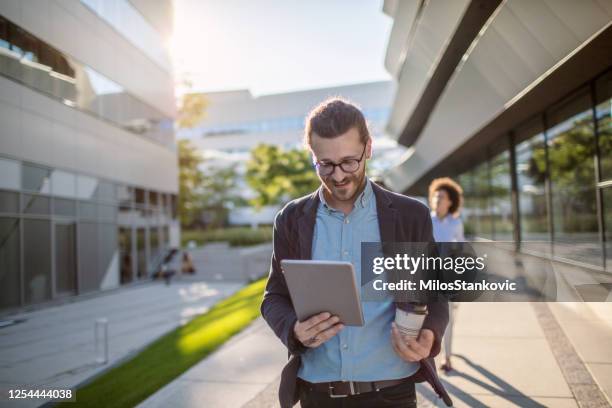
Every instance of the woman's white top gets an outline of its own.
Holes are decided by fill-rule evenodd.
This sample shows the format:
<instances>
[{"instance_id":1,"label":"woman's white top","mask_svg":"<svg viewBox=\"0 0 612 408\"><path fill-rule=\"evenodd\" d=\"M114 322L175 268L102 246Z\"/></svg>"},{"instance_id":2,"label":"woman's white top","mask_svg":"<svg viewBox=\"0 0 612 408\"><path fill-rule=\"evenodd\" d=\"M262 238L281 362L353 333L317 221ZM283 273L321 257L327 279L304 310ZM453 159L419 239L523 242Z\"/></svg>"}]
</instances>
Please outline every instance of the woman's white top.
<instances>
[{"instance_id":1,"label":"woman's white top","mask_svg":"<svg viewBox=\"0 0 612 408\"><path fill-rule=\"evenodd\" d=\"M460 242L465 241L463 223L460 217L454 217L448 213L443 219L439 219L434 211L432 211L431 215L433 227L433 234L436 242Z\"/></svg>"}]
</instances>

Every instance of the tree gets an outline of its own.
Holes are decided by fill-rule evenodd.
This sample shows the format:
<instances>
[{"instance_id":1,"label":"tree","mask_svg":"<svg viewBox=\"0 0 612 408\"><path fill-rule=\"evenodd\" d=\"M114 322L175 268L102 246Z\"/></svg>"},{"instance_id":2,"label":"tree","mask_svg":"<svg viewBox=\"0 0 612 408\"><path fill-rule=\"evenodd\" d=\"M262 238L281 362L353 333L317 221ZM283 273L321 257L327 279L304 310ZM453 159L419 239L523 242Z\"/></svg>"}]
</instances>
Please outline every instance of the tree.
<instances>
[{"instance_id":1,"label":"tree","mask_svg":"<svg viewBox=\"0 0 612 408\"><path fill-rule=\"evenodd\" d=\"M197 149L193 146L189 140L178 140L179 168L179 189L178 208L180 220L183 227L187 227L193 225L200 217L203 205L201 197L201 189L205 179L204 175L200 169L202 163L202 159ZM203 94L197 93L190 93L184 92L180 98L176 123L177 127L182 128L192 128L205 117L205 111L207 104L206 100ZM182 82L182 87L187 90L191 90L192 84L186 80Z\"/></svg>"},{"instance_id":2,"label":"tree","mask_svg":"<svg viewBox=\"0 0 612 408\"><path fill-rule=\"evenodd\" d=\"M179 169L179 191L178 208L180 220L183 227L191 226L200 216L203 204L200 195L201 187L205 180L204 175L199 167L202 163L202 159L199 153L189 140L178 140Z\"/></svg>"},{"instance_id":3,"label":"tree","mask_svg":"<svg viewBox=\"0 0 612 408\"><path fill-rule=\"evenodd\" d=\"M178 108L177 109L177 116L176 123L179 128L185 129L189 129L194 127L204 119L208 103L204 94L192 92L193 85L191 81L187 79L183 79L177 86L177 89L180 95Z\"/></svg>"},{"instance_id":4,"label":"tree","mask_svg":"<svg viewBox=\"0 0 612 408\"><path fill-rule=\"evenodd\" d=\"M287 151L277 146L264 144L260 144L251 150L251 157L247 164L246 180L249 186L257 193L257 197L251 203L257 207L268 205L280 204L294 198L308 194L317 188L319 184L319 180L313 168L309 152L305 150L292 149Z\"/></svg>"},{"instance_id":5,"label":"tree","mask_svg":"<svg viewBox=\"0 0 612 408\"><path fill-rule=\"evenodd\" d=\"M177 125L181 128L194 128L205 116L205 110L207 106L207 102L203 94L195 93L191 93L187 94L184 94L181 99L181 103L178 110Z\"/></svg>"},{"instance_id":6,"label":"tree","mask_svg":"<svg viewBox=\"0 0 612 408\"><path fill-rule=\"evenodd\" d=\"M208 166L204 180L201 186L199 197L201 204L201 214L200 218L207 227L214 228L218 228L224 226L227 220L230 206L234 206L241 203L241 199L235 191L236 188L237 174L234 168L230 167L218 167Z\"/></svg>"}]
</instances>

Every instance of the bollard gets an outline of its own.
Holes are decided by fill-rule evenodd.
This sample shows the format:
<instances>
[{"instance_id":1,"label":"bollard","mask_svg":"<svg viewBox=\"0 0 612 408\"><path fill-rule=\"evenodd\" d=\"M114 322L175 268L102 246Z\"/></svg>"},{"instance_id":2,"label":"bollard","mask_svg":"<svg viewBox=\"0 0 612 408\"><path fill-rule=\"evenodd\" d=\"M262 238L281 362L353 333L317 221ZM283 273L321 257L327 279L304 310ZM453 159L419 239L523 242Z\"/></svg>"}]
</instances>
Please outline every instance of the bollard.
<instances>
[{"instance_id":1,"label":"bollard","mask_svg":"<svg viewBox=\"0 0 612 408\"><path fill-rule=\"evenodd\" d=\"M100 318L95 320L95 348L96 362L100 364L104 364L108 363L108 355L109 351L108 344L108 318Z\"/></svg>"}]
</instances>

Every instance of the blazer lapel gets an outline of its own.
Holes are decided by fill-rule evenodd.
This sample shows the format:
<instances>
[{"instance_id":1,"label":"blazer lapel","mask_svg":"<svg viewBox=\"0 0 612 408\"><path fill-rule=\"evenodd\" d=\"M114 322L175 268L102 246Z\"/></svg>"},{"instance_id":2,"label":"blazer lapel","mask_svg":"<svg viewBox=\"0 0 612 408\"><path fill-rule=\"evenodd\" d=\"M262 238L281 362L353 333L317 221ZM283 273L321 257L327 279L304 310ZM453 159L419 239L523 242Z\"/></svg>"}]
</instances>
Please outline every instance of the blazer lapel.
<instances>
[{"instance_id":1,"label":"blazer lapel","mask_svg":"<svg viewBox=\"0 0 612 408\"><path fill-rule=\"evenodd\" d=\"M387 196L387 192L373 182L371 184L376 198L377 214L381 243L389 242L393 242L397 240L396 235L396 227L398 216L397 211L394 207L393 209L391 200Z\"/></svg>"},{"instance_id":2,"label":"blazer lapel","mask_svg":"<svg viewBox=\"0 0 612 408\"><path fill-rule=\"evenodd\" d=\"M313 193L312 193L307 202L303 207L303 211L297 221L298 229L297 233L299 242L299 259L308 260L312 259L312 244L315 222L316 224L316 212L318 208L319 200L318 189Z\"/></svg>"}]
</instances>

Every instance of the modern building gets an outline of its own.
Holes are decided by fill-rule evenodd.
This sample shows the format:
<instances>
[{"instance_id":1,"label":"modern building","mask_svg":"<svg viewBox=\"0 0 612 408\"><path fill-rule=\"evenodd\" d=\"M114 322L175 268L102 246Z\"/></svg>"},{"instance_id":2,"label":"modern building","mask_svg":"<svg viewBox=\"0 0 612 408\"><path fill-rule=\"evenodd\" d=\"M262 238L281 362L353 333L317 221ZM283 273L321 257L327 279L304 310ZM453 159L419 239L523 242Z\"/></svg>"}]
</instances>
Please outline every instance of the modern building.
<instances>
[{"instance_id":1,"label":"modern building","mask_svg":"<svg viewBox=\"0 0 612 408\"><path fill-rule=\"evenodd\" d=\"M375 136L382 136L391 106L395 86L392 81L375 82L266 95L255 97L247 90L204 93L207 103L206 114L200 125L192 129L178 131L178 138L190 138L201 150L215 150L227 152L247 152L261 142L290 148L299 146L302 142L305 117L310 110L325 99L334 96L344 97L358 104L363 111Z\"/></svg>"},{"instance_id":2,"label":"modern building","mask_svg":"<svg viewBox=\"0 0 612 408\"><path fill-rule=\"evenodd\" d=\"M591 269L612 271L612 50L612 0L506 0L406 1L386 0L383 10L394 19L385 62L387 68L399 84L387 126L388 133L409 149L406 159L387 174L387 182L397 190L416 195L426 195L428 185L434 177L447 176L455 177L465 189L465 210L463 214L467 232L475 238L514 242L514 249Z\"/></svg>"},{"instance_id":3,"label":"modern building","mask_svg":"<svg viewBox=\"0 0 612 408\"><path fill-rule=\"evenodd\" d=\"M266 95L254 96L247 90L204 93L207 105L206 114L201 123L192 129L178 130L177 137L190 140L201 152L204 158L204 171L211 167L233 167L238 174L236 192L244 199L252 198L254 194L244 180L246 169L246 163L250 156L250 150L261 143L275 145L285 149L302 148L305 119L310 110L327 98L336 96L348 99L360 106L367 120L374 139L374 150L373 159L369 165L371 170L379 173L391 163L398 162L405 149L385 135L385 126L390 112L394 91L394 83L390 81L373 82ZM232 208L229 212L229 223L237 225L271 224L278 209L278 206L270 206L256 211L248 207Z\"/></svg>"},{"instance_id":4,"label":"modern building","mask_svg":"<svg viewBox=\"0 0 612 408\"><path fill-rule=\"evenodd\" d=\"M178 245L179 230L176 215L178 171L173 125L175 109L172 69L164 41L172 30L172 0L151 2L140 0L68 0L28 1L4 0L0 2L0 192L0 313L76 295L109 289L150 277L158 267L160 258L169 247Z\"/></svg>"}]
</instances>

